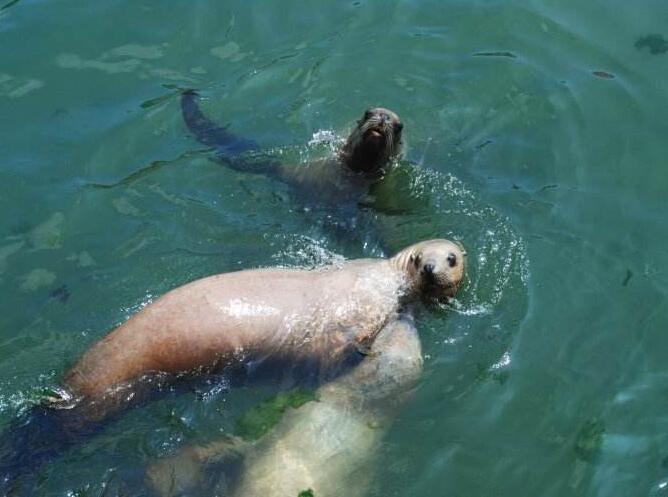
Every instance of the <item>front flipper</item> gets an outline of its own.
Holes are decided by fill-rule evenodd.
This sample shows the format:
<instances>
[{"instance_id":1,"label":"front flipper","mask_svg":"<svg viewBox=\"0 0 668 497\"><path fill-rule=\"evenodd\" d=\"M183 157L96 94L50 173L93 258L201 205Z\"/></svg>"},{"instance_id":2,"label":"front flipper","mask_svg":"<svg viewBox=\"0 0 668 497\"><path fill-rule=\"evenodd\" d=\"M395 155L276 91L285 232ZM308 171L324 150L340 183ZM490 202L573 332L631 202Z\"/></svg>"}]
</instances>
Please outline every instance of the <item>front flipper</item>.
<instances>
[{"instance_id":1,"label":"front flipper","mask_svg":"<svg viewBox=\"0 0 668 497\"><path fill-rule=\"evenodd\" d=\"M270 175L277 173L279 162L260 153L258 144L253 141L236 136L224 126L220 126L208 118L201 110L197 102L197 94L195 90L190 89L182 92L181 97L181 108L183 118L189 130L199 142L215 149L217 153L217 159L226 164L233 169L245 172Z\"/></svg>"}]
</instances>

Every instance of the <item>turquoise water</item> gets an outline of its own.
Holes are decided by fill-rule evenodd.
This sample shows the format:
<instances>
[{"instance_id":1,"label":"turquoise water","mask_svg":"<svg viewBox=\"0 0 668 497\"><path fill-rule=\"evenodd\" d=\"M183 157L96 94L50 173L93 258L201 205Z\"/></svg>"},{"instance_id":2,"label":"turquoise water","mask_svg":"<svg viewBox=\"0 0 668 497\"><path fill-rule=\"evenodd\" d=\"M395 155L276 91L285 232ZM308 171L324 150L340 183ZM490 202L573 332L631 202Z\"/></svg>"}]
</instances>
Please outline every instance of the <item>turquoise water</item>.
<instances>
[{"instance_id":1,"label":"turquoise water","mask_svg":"<svg viewBox=\"0 0 668 497\"><path fill-rule=\"evenodd\" d=\"M177 87L199 87L206 112L296 164L329 152L326 137L342 137L367 106L384 105L396 111L405 123L406 159L388 183L400 208L363 213L393 249L427 237L443 236L461 239L469 252L469 279L450 309L425 315L418 322L426 357L424 377L414 397L391 429L373 463L378 470L369 495L526 496L668 496L668 309L663 305L668 288L666 231L668 55L665 38L668 6L664 1L558 1L264 2L92 2L21 0L0 5L0 410L3 425L32 404L93 341L167 289L207 274L266 265L311 266L346 257L377 256L378 246L334 238L315 213L305 213L286 185L222 168L188 134L179 115ZM41 471L38 495L143 495L140 475L145 464L184 445L230 431L241 414L273 393L262 386L228 390L224 379L127 413L102 434L68 453Z\"/></svg>"}]
</instances>

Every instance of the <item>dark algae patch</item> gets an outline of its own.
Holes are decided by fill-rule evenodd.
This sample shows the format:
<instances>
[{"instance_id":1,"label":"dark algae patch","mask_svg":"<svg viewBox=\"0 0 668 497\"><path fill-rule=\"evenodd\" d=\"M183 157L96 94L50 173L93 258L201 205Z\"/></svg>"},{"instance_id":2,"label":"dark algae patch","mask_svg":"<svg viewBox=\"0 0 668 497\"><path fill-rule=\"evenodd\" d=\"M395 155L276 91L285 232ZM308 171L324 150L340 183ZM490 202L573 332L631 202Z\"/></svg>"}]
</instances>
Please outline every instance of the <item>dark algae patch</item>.
<instances>
[{"instance_id":1,"label":"dark algae patch","mask_svg":"<svg viewBox=\"0 0 668 497\"><path fill-rule=\"evenodd\" d=\"M592 72L593 75L599 78L604 79L614 79L615 77L614 75L606 71L598 70Z\"/></svg>"},{"instance_id":2,"label":"dark algae patch","mask_svg":"<svg viewBox=\"0 0 668 497\"><path fill-rule=\"evenodd\" d=\"M513 53L508 51L489 51L485 52L477 52L473 54L474 56L479 57L503 57L515 59L516 57L517 56Z\"/></svg>"},{"instance_id":3,"label":"dark algae patch","mask_svg":"<svg viewBox=\"0 0 668 497\"><path fill-rule=\"evenodd\" d=\"M633 272L629 269L627 269L625 276L622 282L622 286L625 287L627 286L629 282L633 275Z\"/></svg>"},{"instance_id":4,"label":"dark algae patch","mask_svg":"<svg viewBox=\"0 0 668 497\"><path fill-rule=\"evenodd\" d=\"M646 47L652 55L657 55L662 54L668 51L668 42L662 35L658 34L652 34L645 36L638 39L635 44L635 49L642 50Z\"/></svg>"},{"instance_id":5,"label":"dark algae patch","mask_svg":"<svg viewBox=\"0 0 668 497\"><path fill-rule=\"evenodd\" d=\"M300 407L306 403L317 399L315 391L297 389L278 394L246 412L237 422L235 428L235 434L246 440L251 441L259 439L279 422L288 407L295 409Z\"/></svg>"},{"instance_id":6,"label":"dark algae patch","mask_svg":"<svg viewBox=\"0 0 668 497\"><path fill-rule=\"evenodd\" d=\"M315 497L315 495L312 489L309 488L309 489L301 491L298 495L297 497Z\"/></svg>"},{"instance_id":7,"label":"dark algae patch","mask_svg":"<svg viewBox=\"0 0 668 497\"><path fill-rule=\"evenodd\" d=\"M605 427L603 422L596 418L593 418L586 421L577 434L574 447L574 450L578 458L587 462L595 462L600 453L603 441L603 436L605 432Z\"/></svg>"}]
</instances>

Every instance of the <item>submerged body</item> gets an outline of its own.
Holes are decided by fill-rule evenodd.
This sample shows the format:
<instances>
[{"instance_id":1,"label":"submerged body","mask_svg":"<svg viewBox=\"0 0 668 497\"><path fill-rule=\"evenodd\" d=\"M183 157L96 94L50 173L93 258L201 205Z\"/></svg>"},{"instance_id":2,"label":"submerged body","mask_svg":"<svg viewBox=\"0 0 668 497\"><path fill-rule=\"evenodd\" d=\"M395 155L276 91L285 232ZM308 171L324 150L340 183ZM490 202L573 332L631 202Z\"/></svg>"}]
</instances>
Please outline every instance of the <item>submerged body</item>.
<instances>
[{"instance_id":1,"label":"submerged body","mask_svg":"<svg viewBox=\"0 0 668 497\"><path fill-rule=\"evenodd\" d=\"M206 487L208 482L226 495L237 497L253 495L269 497L296 496L309 488L317 497L364 496L373 476L369 458L377 449L394 416L416 384L422 371L421 344L411 318L403 315L382 329L371 348L372 353L350 372L323 386L317 392L317 400L286 412L278 425L265 437L254 443L233 439L213 441L204 446L185 448L174 456L161 460L150 467L147 474L149 483L163 497L173 497L185 494L205 495L216 492ZM234 474L224 474L226 463L236 462L238 467Z\"/></svg>"}]
</instances>

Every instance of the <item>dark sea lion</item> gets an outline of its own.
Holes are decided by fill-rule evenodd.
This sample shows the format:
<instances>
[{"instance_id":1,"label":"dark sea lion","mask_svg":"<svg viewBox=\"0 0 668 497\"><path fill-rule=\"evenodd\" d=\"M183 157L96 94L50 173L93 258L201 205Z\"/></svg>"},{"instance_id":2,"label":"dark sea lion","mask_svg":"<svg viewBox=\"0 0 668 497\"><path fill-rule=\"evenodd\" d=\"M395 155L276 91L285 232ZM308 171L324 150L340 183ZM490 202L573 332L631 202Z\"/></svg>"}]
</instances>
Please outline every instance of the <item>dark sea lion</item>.
<instances>
[{"instance_id":1,"label":"dark sea lion","mask_svg":"<svg viewBox=\"0 0 668 497\"><path fill-rule=\"evenodd\" d=\"M362 118L358 120L342 147L334 156L312 161L307 164L285 164L274 157L262 153L258 145L253 141L238 137L226 127L221 127L209 119L198 106L196 91L188 90L181 95L181 106L183 118L189 130L199 142L215 149L217 159L235 170L269 176L290 185L301 203L313 208L325 207L336 215L339 224L352 224L349 219L355 216L358 202L364 201L370 187L381 180L401 153L403 125L397 114L388 109L379 107L366 110Z\"/></svg>"},{"instance_id":2,"label":"dark sea lion","mask_svg":"<svg viewBox=\"0 0 668 497\"><path fill-rule=\"evenodd\" d=\"M403 125L397 114L388 109L379 107L366 110L361 119L356 124L337 156L336 163L350 171L377 179L401 151ZM291 167L286 168L275 160L255 161L244 160L243 153L259 151L259 146L253 141L236 136L225 127L221 127L205 116L197 104L197 93L193 90L185 90L181 97L181 106L183 118L188 128L199 142L215 149L219 159L227 163L235 169L247 172L274 175L288 181L292 180Z\"/></svg>"}]
</instances>

